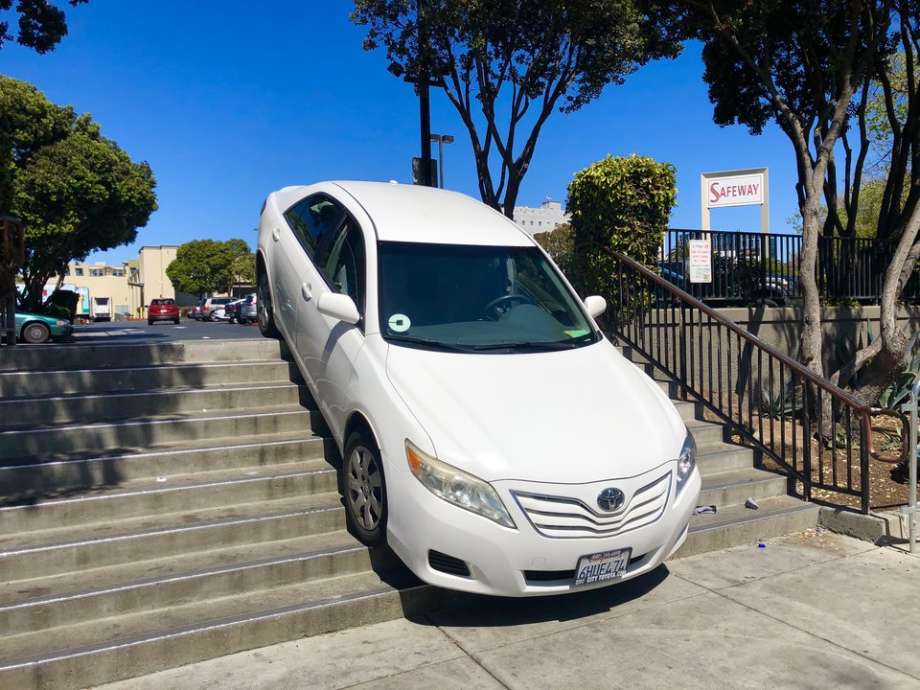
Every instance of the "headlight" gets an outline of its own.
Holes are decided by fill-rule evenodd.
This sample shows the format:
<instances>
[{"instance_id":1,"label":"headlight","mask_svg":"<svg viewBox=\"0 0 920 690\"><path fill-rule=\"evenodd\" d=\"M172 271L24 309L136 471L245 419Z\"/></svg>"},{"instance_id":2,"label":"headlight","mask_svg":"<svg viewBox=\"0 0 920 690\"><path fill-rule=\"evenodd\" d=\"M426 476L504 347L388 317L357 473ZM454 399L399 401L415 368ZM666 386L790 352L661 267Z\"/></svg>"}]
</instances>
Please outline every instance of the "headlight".
<instances>
[{"instance_id":1,"label":"headlight","mask_svg":"<svg viewBox=\"0 0 920 690\"><path fill-rule=\"evenodd\" d=\"M677 463L677 493L679 494L695 468L696 450L696 446L695 441L692 435L688 430L679 455Z\"/></svg>"},{"instance_id":2,"label":"headlight","mask_svg":"<svg viewBox=\"0 0 920 690\"><path fill-rule=\"evenodd\" d=\"M60 327L69 325L69 322L65 320L56 320L56 325Z\"/></svg>"},{"instance_id":3,"label":"headlight","mask_svg":"<svg viewBox=\"0 0 920 690\"><path fill-rule=\"evenodd\" d=\"M421 451L407 439L406 444L407 461L411 472L427 489L440 498L452 504L492 520L505 527L515 528L515 524L494 488L486 482L443 462Z\"/></svg>"}]
</instances>

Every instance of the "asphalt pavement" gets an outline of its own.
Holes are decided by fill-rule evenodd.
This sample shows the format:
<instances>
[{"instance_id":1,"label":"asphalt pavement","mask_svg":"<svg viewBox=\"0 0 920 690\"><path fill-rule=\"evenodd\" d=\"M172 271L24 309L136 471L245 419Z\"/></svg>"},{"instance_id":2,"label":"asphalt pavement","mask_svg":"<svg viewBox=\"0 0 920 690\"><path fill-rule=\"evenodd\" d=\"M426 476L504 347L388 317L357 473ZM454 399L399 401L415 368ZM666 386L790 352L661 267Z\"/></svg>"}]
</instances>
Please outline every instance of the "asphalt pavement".
<instances>
[{"instance_id":1,"label":"asphalt pavement","mask_svg":"<svg viewBox=\"0 0 920 690\"><path fill-rule=\"evenodd\" d=\"M125 321L103 322L86 325L75 325L73 342L83 344L100 343L111 344L122 343L129 344L163 342L183 340L258 338L260 334L257 325L243 325L224 322L202 322L185 318L177 326L169 322L162 322L148 325L146 321Z\"/></svg>"}]
</instances>

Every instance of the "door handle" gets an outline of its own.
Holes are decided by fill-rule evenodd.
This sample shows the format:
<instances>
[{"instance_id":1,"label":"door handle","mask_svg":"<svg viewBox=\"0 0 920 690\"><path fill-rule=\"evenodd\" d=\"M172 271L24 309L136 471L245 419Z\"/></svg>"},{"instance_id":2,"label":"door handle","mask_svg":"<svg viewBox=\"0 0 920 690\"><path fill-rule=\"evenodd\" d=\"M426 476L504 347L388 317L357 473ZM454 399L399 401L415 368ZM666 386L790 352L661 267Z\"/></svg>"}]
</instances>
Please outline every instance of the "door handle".
<instances>
[{"instance_id":1,"label":"door handle","mask_svg":"<svg viewBox=\"0 0 920 690\"><path fill-rule=\"evenodd\" d=\"M272 233L272 237L274 241L278 241L280 238L280 230L277 228L273 228Z\"/></svg>"},{"instance_id":2,"label":"door handle","mask_svg":"<svg viewBox=\"0 0 920 690\"><path fill-rule=\"evenodd\" d=\"M301 288L301 292L304 300L309 302L312 298L312 290L311 285L306 283L302 283Z\"/></svg>"}]
</instances>

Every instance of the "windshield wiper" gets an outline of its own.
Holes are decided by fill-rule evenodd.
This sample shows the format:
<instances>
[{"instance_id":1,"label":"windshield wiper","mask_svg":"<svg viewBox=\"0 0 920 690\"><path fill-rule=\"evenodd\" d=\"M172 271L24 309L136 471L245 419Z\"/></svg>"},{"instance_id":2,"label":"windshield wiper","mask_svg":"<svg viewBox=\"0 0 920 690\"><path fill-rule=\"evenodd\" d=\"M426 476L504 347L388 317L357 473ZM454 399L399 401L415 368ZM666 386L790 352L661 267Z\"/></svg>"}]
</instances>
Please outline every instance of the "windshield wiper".
<instances>
[{"instance_id":1,"label":"windshield wiper","mask_svg":"<svg viewBox=\"0 0 920 690\"><path fill-rule=\"evenodd\" d=\"M469 345L470 349L476 351L503 350L551 351L571 349L577 347L578 343L569 341L524 341L520 342L515 342L475 345Z\"/></svg>"},{"instance_id":2,"label":"windshield wiper","mask_svg":"<svg viewBox=\"0 0 920 690\"><path fill-rule=\"evenodd\" d=\"M465 353L476 352L473 348L457 344L414 336L404 336L387 335L383 337L389 342L404 343L412 345L418 345L431 348Z\"/></svg>"}]
</instances>

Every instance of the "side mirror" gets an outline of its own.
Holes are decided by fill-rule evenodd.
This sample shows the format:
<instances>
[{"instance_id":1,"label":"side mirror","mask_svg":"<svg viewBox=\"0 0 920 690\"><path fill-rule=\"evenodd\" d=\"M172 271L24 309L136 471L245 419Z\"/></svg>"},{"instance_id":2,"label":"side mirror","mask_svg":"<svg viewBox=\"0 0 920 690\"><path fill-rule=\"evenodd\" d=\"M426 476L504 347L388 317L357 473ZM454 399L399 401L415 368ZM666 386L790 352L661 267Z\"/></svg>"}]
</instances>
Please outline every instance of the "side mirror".
<instances>
[{"instance_id":1,"label":"side mirror","mask_svg":"<svg viewBox=\"0 0 920 690\"><path fill-rule=\"evenodd\" d=\"M351 297L345 294L330 292L326 292L320 296L317 302L317 308L320 313L352 325L356 324L360 321L361 317L355 304Z\"/></svg>"},{"instance_id":2,"label":"side mirror","mask_svg":"<svg viewBox=\"0 0 920 690\"><path fill-rule=\"evenodd\" d=\"M605 312L607 305L606 301L603 297L596 295L585 297L584 304L589 314L592 318L596 318Z\"/></svg>"}]
</instances>

